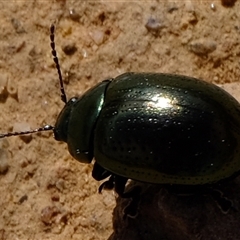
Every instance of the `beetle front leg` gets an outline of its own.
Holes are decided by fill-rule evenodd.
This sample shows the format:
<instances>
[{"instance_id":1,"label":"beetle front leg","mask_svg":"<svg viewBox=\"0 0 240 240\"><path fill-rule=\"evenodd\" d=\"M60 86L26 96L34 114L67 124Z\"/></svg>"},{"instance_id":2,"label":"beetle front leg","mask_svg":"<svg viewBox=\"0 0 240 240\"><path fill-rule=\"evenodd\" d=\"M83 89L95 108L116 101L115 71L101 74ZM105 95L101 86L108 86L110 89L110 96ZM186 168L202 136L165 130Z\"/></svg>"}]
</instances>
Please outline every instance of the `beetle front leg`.
<instances>
[{"instance_id":1,"label":"beetle front leg","mask_svg":"<svg viewBox=\"0 0 240 240\"><path fill-rule=\"evenodd\" d=\"M110 176L109 180L106 181L101 184L98 190L99 193L101 193L103 189L111 190L114 189L114 181L112 173L108 171L102 167L96 162L95 161L92 172L92 176L95 180L100 181Z\"/></svg>"},{"instance_id":2,"label":"beetle front leg","mask_svg":"<svg viewBox=\"0 0 240 240\"><path fill-rule=\"evenodd\" d=\"M96 162L95 161L92 172L92 176L95 180L100 181L110 176L112 173L108 171L102 167Z\"/></svg>"},{"instance_id":3,"label":"beetle front leg","mask_svg":"<svg viewBox=\"0 0 240 240\"><path fill-rule=\"evenodd\" d=\"M106 181L101 184L98 191L101 193L103 189L112 190L114 189L117 194L122 197L124 196L125 186L128 179L117 175L113 174L109 171L100 166L97 162L95 162L93 168L92 175L95 180L100 181L110 176L110 178Z\"/></svg>"},{"instance_id":4,"label":"beetle front leg","mask_svg":"<svg viewBox=\"0 0 240 240\"><path fill-rule=\"evenodd\" d=\"M101 184L99 188L99 193L101 193L103 189L111 190L114 189L117 194L121 197L127 197L125 198L132 197L125 194L127 193L124 193L125 189L125 186L128 179L124 177L119 176L114 174L100 166L97 162L95 162L93 168L92 175L95 180L100 181L110 176L110 178L106 181Z\"/></svg>"},{"instance_id":5,"label":"beetle front leg","mask_svg":"<svg viewBox=\"0 0 240 240\"><path fill-rule=\"evenodd\" d=\"M109 190L113 190L115 186L114 181L114 175L110 175L112 176L109 178L110 179L102 183L99 187L98 192L101 193L103 189Z\"/></svg>"},{"instance_id":6,"label":"beetle front leg","mask_svg":"<svg viewBox=\"0 0 240 240\"><path fill-rule=\"evenodd\" d=\"M130 190L126 192L125 191L125 186L127 182L128 179L117 175L115 175L115 187L114 189L117 194L122 198L127 198L131 199L128 204L123 210L123 217L125 220L127 216L128 217L134 218L137 216L138 212L139 205L140 199L141 188L140 186L136 186L134 187Z\"/></svg>"},{"instance_id":7,"label":"beetle front leg","mask_svg":"<svg viewBox=\"0 0 240 240\"><path fill-rule=\"evenodd\" d=\"M100 166L97 162L95 162L93 168L92 174L93 178L97 180L98 181L102 180L110 176L110 178L106 181L101 184L98 190L99 193L101 193L103 189L111 190L115 189L113 190L122 198L131 198L131 200L127 206L125 208L123 212L125 218L128 216L132 218L136 217L137 215L140 198L140 196L141 188L137 186L127 192L125 192L125 187L128 179L124 177L114 174Z\"/></svg>"}]
</instances>

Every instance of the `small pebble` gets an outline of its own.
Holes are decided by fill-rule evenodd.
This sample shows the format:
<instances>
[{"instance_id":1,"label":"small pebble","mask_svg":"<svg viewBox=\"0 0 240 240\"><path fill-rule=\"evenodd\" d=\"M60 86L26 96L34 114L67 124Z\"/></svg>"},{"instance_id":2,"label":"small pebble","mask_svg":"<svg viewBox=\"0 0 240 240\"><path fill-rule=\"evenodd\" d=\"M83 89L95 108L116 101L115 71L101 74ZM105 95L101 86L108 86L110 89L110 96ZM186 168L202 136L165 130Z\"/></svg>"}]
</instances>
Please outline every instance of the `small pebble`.
<instances>
[{"instance_id":1,"label":"small pebble","mask_svg":"<svg viewBox=\"0 0 240 240\"><path fill-rule=\"evenodd\" d=\"M190 50L191 51L198 55L206 55L216 50L217 46L216 42L211 40L202 39L198 39L200 40L193 41L189 44L189 48Z\"/></svg>"},{"instance_id":2,"label":"small pebble","mask_svg":"<svg viewBox=\"0 0 240 240\"><path fill-rule=\"evenodd\" d=\"M79 21L80 17L80 15L74 10L76 9L69 9L69 13L70 19L72 19L74 21Z\"/></svg>"},{"instance_id":3,"label":"small pebble","mask_svg":"<svg viewBox=\"0 0 240 240\"><path fill-rule=\"evenodd\" d=\"M228 7L233 7L236 1L237 0L223 0L221 1L223 6Z\"/></svg>"},{"instance_id":4,"label":"small pebble","mask_svg":"<svg viewBox=\"0 0 240 240\"><path fill-rule=\"evenodd\" d=\"M164 26L161 22L161 21L153 17L150 17L145 25L146 28L150 31L158 31L164 27Z\"/></svg>"},{"instance_id":5,"label":"small pebble","mask_svg":"<svg viewBox=\"0 0 240 240\"><path fill-rule=\"evenodd\" d=\"M7 139L5 138L4 138L0 140L0 148L1 148L5 149L9 147L10 145Z\"/></svg>"},{"instance_id":6,"label":"small pebble","mask_svg":"<svg viewBox=\"0 0 240 240\"><path fill-rule=\"evenodd\" d=\"M59 201L60 200L60 196L56 193L55 194L51 196L52 201Z\"/></svg>"},{"instance_id":7,"label":"small pebble","mask_svg":"<svg viewBox=\"0 0 240 240\"><path fill-rule=\"evenodd\" d=\"M100 45L103 43L104 39L104 32L100 30L94 30L90 32L89 33L89 34L92 39L95 43L95 44L99 46Z\"/></svg>"},{"instance_id":8,"label":"small pebble","mask_svg":"<svg viewBox=\"0 0 240 240\"><path fill-rule=\"evenodd\" d=\"M29 200L28 199L28 196L26 194L24 195L19 199L18 203L21 204L25 201Z\"/></svg>"},{"instance_id":9,"label":"small pebble","mask_svg":"<svg viewBox=\"0 0 240 240\"><path fill-rule=\"evenodd\" d=\"M44 208L43 208L41 212L41 220L44 224L48 225L52 224L55 220L55 218L60 212L60 210L55 206L48 206Z\"/></svg>"},{"instance_id":10,"label":"small pebble","mask_svg":"<svg viewBox=\"0 0 240 240\"><path fill-rule=\"evenodd\" d=\"M169 2L169 4L167 8L167 12L172 13L173 11L177 11L178 9L178 8L175 2Z\"/></svg>"},{"instance_id":11,"label":"small pebble","mask_svg":"<svg viewBox=\"0 0 240 240\"><path fill-rule=\"evenodd\" d=\"M65 183L63 179L59 179L59 181L58 179L55 185L57 189L61 192L63 191L65 187Z\"/></svg>"},{"instance_id":12,"label":"small pebble","mask_svg":"<svg viewBox=\"0 0 240 240\"><path fill-rule=\"evenodd\" d=\"M18 87L14 80L10 78L8 80L7 87L7 91L13 98L18 99Z\"/></svg>"},{"instance_id":13,"label":"small pebble","mask_svg":"<svg viewBox=\"0 0 240 240\"><path fill-rule=\"evenodd\" d=\"M214 3L212 3L211 2L210 7L213 11L216 11L216 7Z\"/></svg>"},{"instance_id":14,"label":"small pebble","mask_svg":"<svg viewBox=\"0 0 240 240\"><path fill-rule=\"evenodd\" d=\"M18 123L16 122L13 126L13 132L17 132L30 131L30 125L28 123L24 122ZM19 136L25 143L29 143L32 139L32 135L30 134L26 134L28 135L23 135Z\"/></svg>"},{"instance_id":15,"label":"small pebble","mask_svg":"<svg viewBox=\"0 0 240 240\"><path fill-rule=\"evenodd\" d=\"M2 149L0 149L0 174L5 174L8 170L9 167L8 162L8 155L6 150Z\"/></svg>"},{"instance_id":16,"label":"small pebble","mask_svg":"<svg viewBox=\"0 0 240 240\"><path fill-rule=\"evenodd\" d=\"M67 55L73 55L77 50L77 48L73 42L72 44L68 44L63 46L62 47L63 52Z\"/></svg>"},{"instance_id":17,"label":"small pebble","mask_svg":"<svg viewBox=\"0 0 240 240\"><path fill-rule=\"evenodd\" d=\"M8 84L8 78L7 74L1 74L0 77L0 102L5 102L8 96L7 86Z\"/></svg>"},{"instance_id":18,"label":"small pebble","mask_svg":"<svg viewBox=\"0 0 240 240\"><path fill-rule=\"evenodd\" d=\"M23 28L22 24L18 19L14 18L12 18L11 21L12 24L16 32L16 33L21 34L22 33L26 33L25 29Z\"/></svg>"}]
</instances>

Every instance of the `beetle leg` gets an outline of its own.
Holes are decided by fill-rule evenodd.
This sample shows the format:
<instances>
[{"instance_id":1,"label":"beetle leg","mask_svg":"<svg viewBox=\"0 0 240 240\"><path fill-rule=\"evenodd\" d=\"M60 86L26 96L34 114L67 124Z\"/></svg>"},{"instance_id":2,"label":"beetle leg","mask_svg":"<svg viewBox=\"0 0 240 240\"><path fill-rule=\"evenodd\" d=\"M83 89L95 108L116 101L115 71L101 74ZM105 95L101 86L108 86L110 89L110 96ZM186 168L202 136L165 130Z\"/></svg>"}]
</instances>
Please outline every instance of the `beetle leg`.
<instances>
[{"instance_id":1,"label":"beetle leg","mask_svg":"<svg viewBox=\"0 0 240 240\"><path fill-rule=\"evenodd\" d=\"M99 187L98 192L101 193L103 189L109 190L113 190L115 185L114 182L114 175L110 175L112 176L109 178L110 179L102 183Z\"/></svg>"},{"instance_id":2,"label":"beetle leg","mask_svg":"<svg viewBox=\"0 0 240 240\"><path fill-rule=\"evenodd\" d=\"M114 177L111 172L108 171L102 167L96 162L95 162L93 167L92 174L93 178L97 180L98 181L100 181L110 176L109 180L106 181L101 184L98 190L99 193L101 193L103 189L111 190L114 189Z\"/></svg>"},{"instance_id":3,"label":"beetle leg","mask_svg":"<svg viewBox=\"0 0 240 240\"><path fill-rule=\"evenodd\" d=\"M125 219L127 216L133 218L137 216L138 209L140 198L140 194L141 188L139 187L135 187L129 191L125 193L125 186L128 180L128 178L113 174L102 167L96 162L95 161L93 168L92 174L93 178L99 181L104 179L110 176L110 178L99 186L98 192L101 193L103 189L111 190L114 189L115 191L120 197L125 198L131 198L130 202L129 203L125 208L123 212Z\"/></svg>"},{"instance_id":4,"label":"beetle leg","mask_svg":"<svg viewBox=\"0 0 240 240\"><path fill-rule=\"evenodd\" d=\"M121 197L125 197L124 196L125 185L128 179L123 177L117 176L119 175L112 174L109 179L101 184L99 188L99 192L100 194L103 189L111 190L114 189L117 194ZM110 171L109 173L111 174Z\"/></svg>"},{"instance_id":5,"label":"beetle leg","mask_svg":"<svg viewBox=\"0 0 240 240\"><path fill-rule=\"evenodd\" d=\"M124 192L125 190L125 186L127 182L128 179L124 177L118 176L120 175L115 175L114 178L115 182L114 183L114 189L115 191L119 196L124 198L125 194Z\"/></svg>"},{"instance_id":6,"label":"beetle leg","mask_svg":"<svg viewBox=\"0 0 240 240\"><path fill-rule=\"evenodd\" d=\"M216 189L210 189L209 192L211 196L217 203L219 207L222 211L224 213L228 213L228 211L232 208L234 208L233 203L232 201L225 197L224 196L222 192Z\"/></svg>"},{"instance_id":7,"label":"beetle leg","mask_svg":"<svg viewBox=\"0 0 240 240\"><path fill-rule=\"evenodd\" d=\"M126 219L126 217L134 218L138 215L138 211L140 202L140 192L135 191L136 195L133 197L131 199L128 204L123 210L123 219Z\"/></svg>"},{"instance_id":8,"label":"beetle leg","mask_svg":"<svg viewBox=\"0 0 240 240\"><path fill-rule=\"evenodd\" d=\"M123 219L127 219L125 218L128 217L134 218L138 215L138 211L140 199L141 187L139 186L135 186L130 190L126 192L125 191L125 186L127 182L128 179L117 175L115 175L115 185L114 189L116 193L118 193L119 196L123 198L129 198L131 199L128 204L123 210Z\"/></svg>"},{"instance_id":9,"label":"beetle leg","mask_svg":"<svg viewBox=\"0 0 240 240\"><path fill-rule=\"evenodd\" d=\"M102 167L96 162L95 161L92 172L92 176L95 180L100 181L110 176L112 173L108 171Z\"/></svg>"},{"instance_id":10,"label":"beetle leg","mask_svg":"<svg viewBox=\"0 0 240 240\"><path fill-rule=\"evenodd\" d=\"M123 218L129 217L134 218L137 216L140 198L140 194L141 188L139 187L135 187L129 191L125 193L125 186L127 182L128 178L113 174L110 172L106 170L97 163L95 161L92 173L93 178L94 178L99 181L104 179L109 176L110 176L110 178L99 186L98 192L101 193L103 189L111 190L114 189L117 194L122 198L131 198L131 199L128 205L124 208L123 213Z\"/></svg>"}]
</instances>

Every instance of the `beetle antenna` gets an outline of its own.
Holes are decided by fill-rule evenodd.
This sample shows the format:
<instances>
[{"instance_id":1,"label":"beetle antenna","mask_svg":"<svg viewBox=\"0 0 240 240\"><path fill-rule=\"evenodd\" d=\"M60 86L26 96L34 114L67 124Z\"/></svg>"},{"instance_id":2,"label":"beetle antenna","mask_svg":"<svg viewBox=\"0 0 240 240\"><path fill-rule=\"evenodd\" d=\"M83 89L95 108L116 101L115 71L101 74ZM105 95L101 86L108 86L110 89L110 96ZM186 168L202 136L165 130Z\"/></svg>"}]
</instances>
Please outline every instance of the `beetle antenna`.
<instances>
[{"instance_id":1,"label":"beetle antenna","mask_svg":"<svg viewBox=\"0 0 240 240\"><path fill-rule=\"evenodd\" d=\"M53 59L55 63L56 68L58 73L60 86L61 95L61 99L65 104L67 103L67 99L64 88L63 82L62 75L59 63L59 58L58 60L57 53L55 47L55 39L54 41L55 35L55 26L53 23L50 28L50 38L51 42L50 44L51 46Z\"/></svg>"},{"instance_id":2,"label":"beetle antenna","mask_svg":"<svg viewBox=\"0 0 240 240\"><path fill-rule=\"evenodd\" d=\"M30 134L40 132L49 131L54 129L54 127L50 125L45 125L44 127L36 128L38 129L28 131L16 132L12 132L1 134L0 133L0 138L10 137L12 136L16 136Z\"/></svg>"}]
</instances>

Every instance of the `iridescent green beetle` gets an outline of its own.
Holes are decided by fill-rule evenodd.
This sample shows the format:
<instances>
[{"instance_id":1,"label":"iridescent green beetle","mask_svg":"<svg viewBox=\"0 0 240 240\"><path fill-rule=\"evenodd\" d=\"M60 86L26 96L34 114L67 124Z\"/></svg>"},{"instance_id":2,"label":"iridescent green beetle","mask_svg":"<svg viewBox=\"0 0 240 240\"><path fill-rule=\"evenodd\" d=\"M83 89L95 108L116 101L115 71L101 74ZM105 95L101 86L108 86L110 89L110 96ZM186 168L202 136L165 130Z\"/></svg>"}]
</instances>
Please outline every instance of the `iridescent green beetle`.
<instances>
[{"instance_id":1,"label":"iridescent green beetle","mask_svg":"<svg viewBox=\"0 0 240 240\"><path fill-rule=\"evenodd\" d=\"M74 98L68 102L58 117L54 130L56 140L65 141L68 145L69 151L74 158L82 162L90 163L94 157L96 161L94 165L93 177L100 181L110 175L114 176L113 180L115 185L125 183L128 178L150 183L192 185L199 185L216 182L229 177L240 171L240 105L235 99L219 87L196 79L183 76L165 74L143 73L126 73L114 79L103 82L89 90L80 99Z\"/></svg>"},{"instance_id":2,"label":"iridescent green beetle","mask_svg":"<svg viewBox=\"0 0 240 240\"><path fill-rule=\"evenodd\" d=\"M40 130L54 130L55 140L67 142L70 154L80 162L89 163L95 158L93 177L97 180L102 180L111 177L99 187L100 192L103 188L114 189L121 196L126 196L124 192L127 180L131 179L150 183L184 185L196 186L214 183L239 174L240 170L240 104L230 95L222 89L212 84L197 79L184 76L158 73L126 73L113 79L105 80L89 90L79 98L73 98L67 101L63 86L61 73L55 49L54 38L54 26L51 26L51 41L52 51L58 72L61 86L62 98L66 105L61 112L54 127L47 126ZM1 135L4 137L23 133L10 133Z\"/></svg>"}]
</instances>

